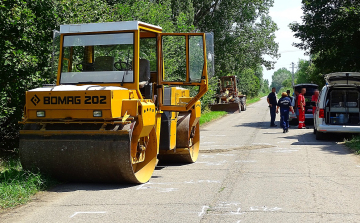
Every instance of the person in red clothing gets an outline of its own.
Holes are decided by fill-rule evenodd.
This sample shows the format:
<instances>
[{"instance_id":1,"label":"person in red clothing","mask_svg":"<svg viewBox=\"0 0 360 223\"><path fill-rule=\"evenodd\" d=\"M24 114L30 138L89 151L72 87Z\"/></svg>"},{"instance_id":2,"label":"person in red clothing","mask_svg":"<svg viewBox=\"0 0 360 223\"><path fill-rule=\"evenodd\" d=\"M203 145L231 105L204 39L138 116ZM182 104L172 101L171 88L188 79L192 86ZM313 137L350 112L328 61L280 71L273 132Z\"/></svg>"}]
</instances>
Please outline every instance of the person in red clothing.
<instances>
[{"instance_id":1,"label":"person in red clothing","mask_svg":"<svg viewBox=\"0 0 360 223\"><path fill-rule=\"evenodd\" d=\"M302 88L301 92L298 96L297 101L297 105L299 113L299 118L298 116L299 123L298 128L301 129L306 128L305 125L305 104L306 106L305 98L304 96L306 92L306 88Z\"/></svg>"},{"instance_id":2,"label":"person in red clothing","mask_svg":"<svg viewBox=\"0 0 360 223\"><path fill-rule=\"evenodd\" d=\"M312 95L311 102L315 102L315 105L317 103L319 95L319 91L317 88L314 92L314 95ZM312 111L314 116L315 109L316 111L316 106L313 106Z\"/></svg>"}]
</instances>

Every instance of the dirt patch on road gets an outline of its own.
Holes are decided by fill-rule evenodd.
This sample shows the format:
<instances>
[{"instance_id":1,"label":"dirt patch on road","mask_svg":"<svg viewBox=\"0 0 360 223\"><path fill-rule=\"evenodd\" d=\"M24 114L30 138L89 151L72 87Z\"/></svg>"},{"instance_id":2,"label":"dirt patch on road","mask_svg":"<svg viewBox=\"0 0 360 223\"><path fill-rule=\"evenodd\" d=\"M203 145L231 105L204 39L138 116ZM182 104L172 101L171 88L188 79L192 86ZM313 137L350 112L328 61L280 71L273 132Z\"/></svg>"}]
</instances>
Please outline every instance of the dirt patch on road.
<instances>
[{"instance_id":1,"label":"dirt patch on road","mask_svg":"<svg viewBox=\"0 0 360 223\"><path fill-rule=\"evenodd\" d=\"M219 153L232 151L239 150L252 150L261 149L272 148L276 146L270 145L249 145L247 146L243 146L234 148L224 149L214 149L200 150L200 153Z\"/></svg>"}]
</instances>

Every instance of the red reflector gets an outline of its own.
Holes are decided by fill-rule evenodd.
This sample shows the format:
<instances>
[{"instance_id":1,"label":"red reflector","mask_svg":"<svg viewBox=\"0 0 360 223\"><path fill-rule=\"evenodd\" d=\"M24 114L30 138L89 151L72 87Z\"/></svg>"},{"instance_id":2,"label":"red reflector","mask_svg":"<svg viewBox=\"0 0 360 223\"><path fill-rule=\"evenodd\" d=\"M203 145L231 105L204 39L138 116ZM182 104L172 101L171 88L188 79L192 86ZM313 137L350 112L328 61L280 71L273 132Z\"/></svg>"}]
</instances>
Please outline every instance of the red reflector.
<instances>
[{"instance_id":1,"label":"red reflector","mask_svg":"<svg viewBox=\"0 0 360 223\"><path fill-rule=\"evenodd\" d=\"M319 109L319 118L324 118L324 109Z\"/></svg>"}]
</instances>

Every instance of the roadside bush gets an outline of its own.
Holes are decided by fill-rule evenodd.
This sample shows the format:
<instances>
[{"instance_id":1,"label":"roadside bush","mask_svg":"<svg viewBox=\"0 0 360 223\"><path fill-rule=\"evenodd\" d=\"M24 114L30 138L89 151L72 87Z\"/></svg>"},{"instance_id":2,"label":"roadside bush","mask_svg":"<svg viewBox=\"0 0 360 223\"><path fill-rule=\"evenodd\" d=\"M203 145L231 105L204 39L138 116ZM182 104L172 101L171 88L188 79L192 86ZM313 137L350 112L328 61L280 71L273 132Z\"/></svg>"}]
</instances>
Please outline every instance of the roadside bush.
<instances>
[{"instance_id":1,"label":"roadside bush","mask_svg":"<svg viewBox=\"0 0 360 223\"><path fill-rule=\"evenodd\" d=\"M53 5L52 1L42 0L33 1L7 0L0 5L0 25L1 29L0 36L0 72L1 76L0 81L0 105L2 109L0 111L0 148L5 148L12 149L17 147L17 137L19 126L17 123L20 119L22 115L25 97L25 91L31 88L39 86L50 81L50 76L49 67L51 56L51 51L52 29L54 26L54 20Z\"/></svg>"}]
</instances>

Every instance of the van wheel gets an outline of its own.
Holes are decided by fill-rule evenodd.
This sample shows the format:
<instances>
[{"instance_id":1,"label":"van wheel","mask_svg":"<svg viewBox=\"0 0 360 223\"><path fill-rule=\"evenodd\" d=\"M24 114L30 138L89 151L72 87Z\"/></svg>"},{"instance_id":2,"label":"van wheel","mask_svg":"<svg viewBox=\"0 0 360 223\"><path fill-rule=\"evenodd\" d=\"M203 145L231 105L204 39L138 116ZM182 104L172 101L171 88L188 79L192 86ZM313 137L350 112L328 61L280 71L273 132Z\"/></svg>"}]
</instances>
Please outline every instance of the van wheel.
<instances>
[{"instance_id":1,"label":"van wheel","mask_svg":"<svg viewBox=\"0 0 360 223\"><path fill-rule=\"evenodd\" d=\"M324 133L317 131L316 132L316 140L320 140L324 139Z\"/></svg>"}]
</instances>

